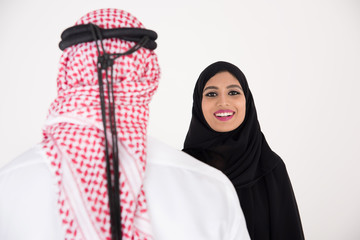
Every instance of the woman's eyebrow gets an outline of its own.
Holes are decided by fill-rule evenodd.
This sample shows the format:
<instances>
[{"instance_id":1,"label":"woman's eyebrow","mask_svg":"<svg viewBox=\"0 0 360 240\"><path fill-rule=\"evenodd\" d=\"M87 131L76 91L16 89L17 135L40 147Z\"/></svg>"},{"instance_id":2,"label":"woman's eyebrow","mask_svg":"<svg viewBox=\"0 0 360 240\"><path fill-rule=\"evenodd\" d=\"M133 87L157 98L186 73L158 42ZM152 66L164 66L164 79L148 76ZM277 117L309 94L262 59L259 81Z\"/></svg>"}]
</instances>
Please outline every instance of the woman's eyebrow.
<instances>
[{"instance_id":1,"label":"woman's eyebrow","mask_svg":"<svg viewBox=\"0 0 360 240\"><path fill-rule=\"evenodd\" d=\"M233 84L235 85L231 85L227 86L227 89L232 88L240 88L238 89L242 90L241 86L237 85Z\"/></svg>"},{"instance_id":2,"label":"woman's eyebrow","mask_svg":"<svg viewBox=\"0 0 360 240\"><path fill-rule=\"evenodd\" d=\"M213 86L210 86L206 87L203 91L203 92L209 89L213 89L217 90L220 88Z\"/></svg>"}]
</instances>

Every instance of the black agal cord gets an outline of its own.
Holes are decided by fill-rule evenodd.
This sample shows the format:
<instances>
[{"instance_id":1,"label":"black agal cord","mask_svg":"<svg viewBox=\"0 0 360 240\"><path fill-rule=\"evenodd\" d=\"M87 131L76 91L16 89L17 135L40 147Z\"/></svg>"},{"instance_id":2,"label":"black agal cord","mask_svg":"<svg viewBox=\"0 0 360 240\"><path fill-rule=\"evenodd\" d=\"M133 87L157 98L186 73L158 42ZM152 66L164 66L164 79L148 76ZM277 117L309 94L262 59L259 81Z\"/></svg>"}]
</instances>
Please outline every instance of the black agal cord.
<instances>
[{"instance_id":1,"label":"black agal cord","mask_svg":"<svg viewBox=\"0 0 360 240\"><path fill-rule=\"evenodd\" d=\"M97 25L90 24L91 31L94 41L95 39L98 55L97 67L100 98L101 110L105 141L106 168L107 182L107 187L109 200L111 229L112 240L121 240L122 236L121 227L120 189L119 186L119 167L118 146L118 142L116 126L115 105L113 83L113 65L115 60L121 56L132 54L143 46L148 42L149 38L148 36L143 36L141 40L137 42L135 46L123 53L107 54L102 41L103 37L101 33L101 29ZM110 125L111 140L112 144L111 153L109 153L107 133L107 120ZM106 89L108 93L108 99L107 103L108 107L108 120L107 118L105 97L104 90L103 72L105 72L105 76ZM108 77L108 71L110 71L110 80ZM112 180L111 169L114 173ZM112 163L110 160L110 156L112 156ZM100 46L98 42L98 41L100 41Z\"/></svg>"}]
</instances>

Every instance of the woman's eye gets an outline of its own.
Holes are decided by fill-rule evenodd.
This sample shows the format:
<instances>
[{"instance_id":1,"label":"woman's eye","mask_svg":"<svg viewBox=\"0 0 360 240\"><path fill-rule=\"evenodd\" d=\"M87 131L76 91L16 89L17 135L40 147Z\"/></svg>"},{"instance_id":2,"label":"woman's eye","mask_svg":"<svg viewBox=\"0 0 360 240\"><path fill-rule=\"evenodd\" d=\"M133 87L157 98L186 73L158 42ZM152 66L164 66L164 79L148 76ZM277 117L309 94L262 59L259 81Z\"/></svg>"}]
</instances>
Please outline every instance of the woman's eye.
<instances>
[{"instance_id":1,"label":"woman's eye","mask_svg":"<svg viewBox=\"0 0 360 240\"><path fill-rule=\"evenodd\" d=\"M207 97L215 97L218 95L214 92L209 92L204 95Z\"/></svg>"},{"instance_id":2,"label":"woman's eye","mask_svg":"<svg viewBox=\"0 0 360 240\"><path fill-rule=\"evenodd\" d=\"M238 91L231 91L227 94L232 95L238 95L241 93Z\"/></svg>"}]
</instances>

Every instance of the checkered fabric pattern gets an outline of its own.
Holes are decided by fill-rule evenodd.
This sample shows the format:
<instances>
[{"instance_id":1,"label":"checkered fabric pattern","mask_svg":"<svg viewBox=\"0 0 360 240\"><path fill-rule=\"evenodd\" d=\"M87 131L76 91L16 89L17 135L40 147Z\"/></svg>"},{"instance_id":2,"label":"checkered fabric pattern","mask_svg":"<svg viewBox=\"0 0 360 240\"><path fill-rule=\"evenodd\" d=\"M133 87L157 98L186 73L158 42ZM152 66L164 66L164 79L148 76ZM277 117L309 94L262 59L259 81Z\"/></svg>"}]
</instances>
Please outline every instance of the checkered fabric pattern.
<instances>
[{"instance_id":1,"label":"checkered fabric pattern","mask_svg":"<svg viewBox=\"0 0 360 240\"><path fill-rule=\"evenodd\" d=\"M64 50L60 60L60 67L57 80L58 96L51 105L44 129L43 148L56 179L59 190L58 206L63 225L66 233L65 239L111 239L109 206L107 188L104 136L102 121L96 63L98 55L95 42L76 44ZM157 88L160 72L156 54L150 50L142 48L132 54L121 57L115 60L113 73L116 110L116 120L119 145L119 157L121 216L123 239L153 239L147 209L146 198L143 188L143 180L146 167L146 133L149 110L148 105ZM76 25L92 23L106 29L128 27L145 28L134 16L124 11L115 9L101 9L89 13L76 22ZM119 53L124 52L134 46L135 42L129 42L118 39L103 39L105 50L109 53ZM105 90L105 100L109 96ZM107 136L111 136L109 129Z\"/></svg>"}]
</instances>

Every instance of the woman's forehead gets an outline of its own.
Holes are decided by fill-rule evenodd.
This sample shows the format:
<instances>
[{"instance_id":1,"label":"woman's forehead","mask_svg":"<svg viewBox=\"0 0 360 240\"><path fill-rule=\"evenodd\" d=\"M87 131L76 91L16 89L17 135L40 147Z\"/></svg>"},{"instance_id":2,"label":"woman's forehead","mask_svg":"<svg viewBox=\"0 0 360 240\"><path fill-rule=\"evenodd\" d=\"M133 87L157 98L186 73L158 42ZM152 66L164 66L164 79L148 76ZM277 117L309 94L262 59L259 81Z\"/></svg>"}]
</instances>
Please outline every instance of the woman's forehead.
<instances>
[{"instance_id":1,"label":"woman's forehead","mask_svg":"<svg viewBox=\"0 0 360 240\"><path fill-rule=\"evenodd\" d=\"M204 89L207 87L211 86L216 87L227 87L231 85L236 85L241 87L241 83L239 81L234 75L227 71L223 71L216 74L207 81L204 87Z\"/></svg>"}]
</instances>

